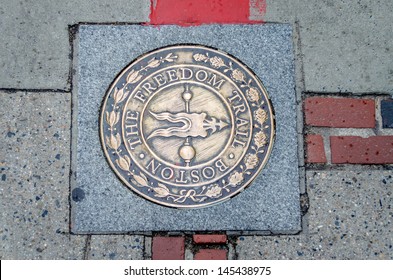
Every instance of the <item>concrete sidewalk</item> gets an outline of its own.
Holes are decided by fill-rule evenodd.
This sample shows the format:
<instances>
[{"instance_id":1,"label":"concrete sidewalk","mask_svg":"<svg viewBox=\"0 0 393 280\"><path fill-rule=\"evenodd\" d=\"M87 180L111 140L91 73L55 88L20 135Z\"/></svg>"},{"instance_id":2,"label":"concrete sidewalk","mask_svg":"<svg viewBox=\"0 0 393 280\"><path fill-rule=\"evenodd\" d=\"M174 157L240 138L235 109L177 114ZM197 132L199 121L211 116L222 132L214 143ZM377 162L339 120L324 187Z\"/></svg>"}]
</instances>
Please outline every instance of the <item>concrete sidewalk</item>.
<instances>
[{"instance_id":1,"label":"concrete sidewalk","mask_svg":"<svg viewBox=\"0 0 393 280\"><path fill-rule=\"evenodd\" d=\"M305 172L305 178L301 178L303 229L298 235L264 236L260 233L244 234L237 232L221 232L229 237L220 245L199 244L192 239L192 233L142 233L138 235L70 235L69 193L70 150L72 70L74 26L80 23L129 24L149 22L150 1L109 1L105 0L83 1L12 1L0 0L0 26L3 36L0 45L2 71L0 75L1 128L3 139L0 149L0 238L0 259L143 259L154 258L155 239L157 235L177 235L181 239L178 248L180 258L192 258L199 250L208 249L223 250L229 259L393 259L392 197L393 183L392 174L393 162L337 164L332 159L331 136L385 137L389 144L393 130L381 124L389 121L388 113L381 114L381 102L389 103L393 93L393 2L389 0L373 1L321 1L311 2L303 0L287 1L266 1L266 12L257 5L264 1L250 1L250 19L292 24L294 32L297 103L299 122L299 145L306 148L299 151L300 168ZM313 96L366 100L374 105L374 127L319 126L303 121L303 102ZM310 161L311 143L323 156L316 161ZM306 134L321 136L322 141L309 142ZM387 148L382 153L392 152Z\"/></svg>"}]
</instances>

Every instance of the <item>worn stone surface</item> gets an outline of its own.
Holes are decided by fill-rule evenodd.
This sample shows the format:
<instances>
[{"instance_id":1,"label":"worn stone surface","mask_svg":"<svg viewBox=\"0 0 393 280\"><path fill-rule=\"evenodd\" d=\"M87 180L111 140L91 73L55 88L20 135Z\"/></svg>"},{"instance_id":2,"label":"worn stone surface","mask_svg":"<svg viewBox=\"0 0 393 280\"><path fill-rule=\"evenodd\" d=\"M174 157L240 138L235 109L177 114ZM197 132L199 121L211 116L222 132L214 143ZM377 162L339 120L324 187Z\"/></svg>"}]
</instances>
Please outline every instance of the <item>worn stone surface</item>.
<instances>
[{"instance_id":1,"label":"worn stone surface","mask_svg":"<svg viewBox=\"0 0 393 280\"><path fill-rule=\"evenodd\" d=\"M291 1L277 0L266 0L266 13L261 12L261 7L250 5L250 19L294 24L298 20L300 28L306 85L306 91L329 92L383 92L392 93L392 57L391 52L393 45L390 35L393 25L392 14L393 4L391 0L336 1L332 2L296 0ZM114 1L105 0L83 1L74 0L68 1L31 1L20 2L0 0L0 23L3 33L3 39L0 43L0 64L5 71L0 72L0 88L46 88L69 89L70 85L68 81L70 49L68 39L68 25L80 22L148 22L150 0Z\"/></svg>"},{"instance_id":2,"label":"worn stone surface","mask_svg":"<svg viewBox=\"0 0 393 280\"><path fill-rule=\"evenodd\" d=\"M88 259L104 260L142 260L144 251L144 237L139 235L92 235L91 238Z\"/></svg>"},{"instance_id":3,"label":"worn stone surface","mask_svg":"<svg viewBox=\"0 0 393 280\"><path fill-rule=\"evenodd\" d=\"M265 12L261 14L261 9L258 9L258 4L250 9L250 19L257 20L261 20L268 23L270 22L289 23L295 23L296 17L299 12L299 6L302 0L294 0L290 1L280 0L267 0L263 1L257 0L250 0L251 3L265 2L266 4Z\"/></svg>"},{"instance_id":4,"label":"worn stone surface","mask_svg":"<svg viewBox=\"0 0 393 280\"><path fill-rule=\"evenodd\" d=\"M80 22L147 22L150 9L150 0L128 0L114 1L104 0L83 1L75 0L66 1L54 0L36 0L16 1L0 0L0 24L2 31L2 39L0 43L0 66L7 71L0 71L0 88L59 89L69 89L70 53L71 49L68 37L68 26Z\"/></svg>"},{"instance_id":5,"label":"worn stone surface","mask_svg":"<svg viewBox=\"0 0 393 280\"><path fill-rule=\"evenodd\" d=\"M80 27L76 76L77 76L75 98L78 102L78 112L74 127L78 129L77 141L73 147L75 163L74 170L77 176L73 189L78 199L73 199L73 231L78 232L110 232L160 230L269 230L275 232L297 232L300 228L299 193L299 177L298 170L293 55L291 29L288 25L248 25L205 26L185 28L168 26L158 28L138 26L86 26ZM276 116L276 139L270 160L262 173L251 187L229 201L213 207L181 211L160 206L147 201L135 195L122 185L108 165L104 157L98 135L98 118L101 102L107 88L117 73L132 60L143 53L161 46L177 43L199 43L219 48L237 57L252 69L263 81L270 95ZM117 46L122 42L121 48Z\"/></svg>"},{"instance_id":6,"label":"worn stone surface","mask_svg":"<svg viewBox=\"0 0 393 280\"><path fill-rule=\"evenodd\" d=\"M0 92L0 100L1 106L0 115L1 119L0 128L2 140L0 146L0 234L1 238L0 249L0 259L82 259L85 242L85 237L69 235L69 203L68 199L69 189L69 169L70 107L71 93L39 93L17 92L12 94Z\"/></svg>"},{"instance_id":7,"label":"worn stone surface","mask_svg":"<svg viewBox=\"0 0 393 280\"><path fill-rule=\"evenodd\" d=\"M316 92L348 92L363 93L374 92L393 93L393 58L392 54L393 42L389 35L393 27L393 2L389 0L343 1L315 1L311 2L300 0L297 9L297 16L300 26L301 46L303 55L305 86L307 91Z\"/></svg>"},{"instance_id":8,"label":"worn stone surface","mask_svg":"<svg viewBox=\"0 0 393 280\"><path fill-rule=\"evenodd\" d=\"M393 177L390 171L369 171L357 172L325 171L318 172L307 171L308 193L310 199L310 207L308 217L309 226L296 236L282 236L268 237L259 236L249 237L243 236L238 238L237 252L240 259L393 259L393 228L392 224L393 192Z\"/></svg>"},{"instance_id":9,"label":"worn stone surface","mask_svg":"<svg viewBox=\"0 0 393 280\"><path fill-rule=\"evenodd\" d=\"M86 236L67 235L68 223L66 185L67 163L67 154L62 152L66 142L70 103L66 94L16 92L12 96L1 91L0 96L2 107L0 111L3 140L0 145L0 220L1 230L0 259L64 259L82 258ZM293 25L297 20L300 33L299 56L304 62L306 92L383 92L392 93L392 1L388 0L337 1L267 0L267 13L263 16L257 9L252 12L253 19L274 22L287 22ZM0 65L4 71L0 72L0 88L30 88L69 89L70 47L68 39L68 25L80 22L135 22L148 20L150 1L110 1L104 0L82 1L36 1L28 0L23 2L0 0L0 23L2 33ZM385 224L393 218L384 201L391 198L391 193L384 193L382 211L371 210L371 204L379 204L378 193L383 193L381 186L392 186L388 173L378 171L361 175L342 172L321 172L311 182L332 186L339 195L345 194L349 199L332 199L334 192L327 189L332 196L325 201L326 193L316 201L315 191L309 202L315 207L317 202L324 206L338 204L350 211L356 208L348 204L353 199L368 201L370 205L363 201L358 223L352 220L343 224L346 228L335 229L336 218L329 211L324 217L323 208L317 211L321 215L315 216L310 209L310 225L322 228L307 235L308 228L299 236L255 237L241 237L237 248L240 258L392 258L391 224ZM356 178L370 185L363 194L360 190L355 198L349 188L344 188L343 180ZM82 201L90 194L76 188L71 195L75 201ZM366 138L374 133L367 131L355 131ZM334 135L349 135L346 129ZM111 192L102 191L103 201ZM14 114L8 112L8 108L13 108ZM301 64L298 60L297 69L301 69ZM146 258L151 250L146 249ZM375 186L377 193L371 191Z\"/></svg>"},{"instance_id":10,"label":"worn stone surface","mask_svg":"<svg viewBox=\"0 0 393 280\"><path fill-rule=\"evenodd\" d=\"M335 1L317 1L295 0L291 1L277 0L266 0L266 14L251 13L252 18L270 22L298 23L300 32L302 59L304 66L305 89L310 92L342 92L367 93L371 92L380 93L393 93L393 76L392 57L393 42L390 38L390 34L393 27L393 2L389 0Z\"/></svg>"}]
</instances>

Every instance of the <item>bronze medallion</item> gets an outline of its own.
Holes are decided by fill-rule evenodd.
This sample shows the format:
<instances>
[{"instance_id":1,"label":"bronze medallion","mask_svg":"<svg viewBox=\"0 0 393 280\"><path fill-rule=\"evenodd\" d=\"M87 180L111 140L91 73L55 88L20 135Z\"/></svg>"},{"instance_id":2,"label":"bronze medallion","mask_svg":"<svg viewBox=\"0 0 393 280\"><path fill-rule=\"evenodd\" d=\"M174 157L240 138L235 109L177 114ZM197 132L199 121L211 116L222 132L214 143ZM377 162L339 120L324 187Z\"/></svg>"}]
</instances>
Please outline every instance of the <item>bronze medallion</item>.
<instances>
[{"instance_id":1,"label":"bronze medallion","mask_svg":"<svg viewBox=\"0 0 393 280\"><path fill-rule=\"evenodd\" d=\"M274 134L274 115L267 93L261 82L250 69L237 59L222 51L201 45L177 45L161 48L145 54L134 61L121 72L110 86L103 101L100 124L100 133L102 145L109 164L120 179L132 190L142 197L161 205L179 208L190 208L203 207L227 200L240 192L252 182L265 165L272 149Z\"/></svg>"}]
</instances>

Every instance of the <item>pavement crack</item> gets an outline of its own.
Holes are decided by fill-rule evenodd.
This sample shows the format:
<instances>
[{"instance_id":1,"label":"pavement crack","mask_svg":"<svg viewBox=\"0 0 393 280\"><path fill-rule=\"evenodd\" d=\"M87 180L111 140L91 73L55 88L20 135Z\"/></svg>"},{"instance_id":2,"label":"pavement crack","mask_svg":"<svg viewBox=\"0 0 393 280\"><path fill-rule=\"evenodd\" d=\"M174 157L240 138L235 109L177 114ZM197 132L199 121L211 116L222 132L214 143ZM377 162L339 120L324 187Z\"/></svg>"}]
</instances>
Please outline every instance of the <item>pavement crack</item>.
<instances>
[{"instance_id":1,"label":"pavement crack","mask_svg":"<svg viewBox=\"0 0 393 280\"><path fill-rule=\"evenodd\" d=\"M92 237L91 235L87 235L84 251L83 258L84 260L88 260L89 258L90 251L91 249L91 237Z\"/></svg>"},{"instance_id":2,"label":"pavement crack","mask_svg":"<svg viewBox=\"0 0 393 280\"><path fill-rule=\"evenodd\" d=\"M310 204L309 202L309 198L307 193L304 193L300 195L300 201L301 213L303 217L308 212Z\"/></svg>"}]
</instances>

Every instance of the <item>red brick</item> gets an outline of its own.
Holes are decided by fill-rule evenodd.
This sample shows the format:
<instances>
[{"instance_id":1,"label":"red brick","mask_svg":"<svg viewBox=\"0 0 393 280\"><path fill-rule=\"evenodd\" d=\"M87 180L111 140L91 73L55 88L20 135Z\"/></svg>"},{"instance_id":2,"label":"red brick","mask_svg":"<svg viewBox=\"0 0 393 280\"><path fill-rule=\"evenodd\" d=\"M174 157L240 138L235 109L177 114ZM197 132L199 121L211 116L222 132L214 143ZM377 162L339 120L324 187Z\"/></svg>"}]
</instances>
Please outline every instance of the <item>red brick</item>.
<instances>
[{"instance_id":1,"label":"red brick","mask_svg":"<svg viewBox=\"0 0 393 280\"><path fill-rule=\"evenodd\" d=\"M185 237L162 237L156 236L158 237L153 237L152 252L152 260L183 260L185 252Z\"/></svg>"},{"instance_id":2,"label":"red brick","mask_svg":"<svg viewBox=\"0 0 393 280\"><path fill-rule=\"evenodd\" d=\"M224 234L196 234L194 235L193 236L193 241L198 244L217 244L226 243L227 239L226 235Z\"/></svg>"},{"instance_id":3,"label":"red brick","mask_svg":"<svg viewBox=\"0 0 393 280\"><path fill-rule=\"evenodd\" d=\"M227 260L227 250L223 249L201 249L195 254L194 259L195 260Z\"/></svg>"},{"instance_id":4,"label":"red brick","mask_svg":"<svg viewBox=\"0 0 393 280\"><path fill-rule=\"evenodd\" d=\"M324 147L323 139L321 135L307 135L306 137L307 149L307 155L306 162L309 163L325 163L327 162Z\"/></svg>"},{"instance_id":5,"label":"red brick","mask_svg":"<svg viewBox=\"0 0 393 280\"><path fill-rule=\"evenodd\" d=\"M364 138L356 136L330 136L330 142L332 159L332 163L336 163L338 164L342 163L365 164L386 164L393 163L393 136L373 136L368 138Z\"/></svg>"},{"instance_id":6,"label":"red brick","mask_svg":"<svg viewBox=\"0 0 393 280\"><path fill-rule=\"evenodd\" d=\"M375 101L370 99L335 98L312 97L310 98L306 98L304 105L305 113L305 120L307 125L325 127L350 128L375 128Z\"/></svg>"}]
</instances>

